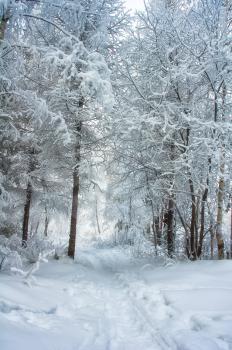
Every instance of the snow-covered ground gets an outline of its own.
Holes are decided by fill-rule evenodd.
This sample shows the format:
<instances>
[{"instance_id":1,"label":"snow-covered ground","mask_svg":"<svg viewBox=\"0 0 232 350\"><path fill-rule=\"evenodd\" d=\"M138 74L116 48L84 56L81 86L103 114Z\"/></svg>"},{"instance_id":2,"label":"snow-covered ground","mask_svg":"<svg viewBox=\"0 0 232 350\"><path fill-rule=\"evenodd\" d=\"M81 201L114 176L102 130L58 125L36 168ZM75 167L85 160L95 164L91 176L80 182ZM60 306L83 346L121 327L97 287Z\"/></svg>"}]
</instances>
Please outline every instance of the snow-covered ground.
<instances>
[{"instance_id":1,"label":"snow-covered ground","mask_svg":"<svg viewBox=\"0 0 232 350\"><path fill-rule=\"evenodd\" d=\"M203 261L177 264L164 267L145 260L131 258L121 249L98 249L80 250L78 261L74 263L68 260L52 261L42 264L40 269L36 274L36 281L29 286L23 282L22 277L0 273L0 350L152 350L201 350L232 349L232 261Z\"/></svg>"}]
</instances>

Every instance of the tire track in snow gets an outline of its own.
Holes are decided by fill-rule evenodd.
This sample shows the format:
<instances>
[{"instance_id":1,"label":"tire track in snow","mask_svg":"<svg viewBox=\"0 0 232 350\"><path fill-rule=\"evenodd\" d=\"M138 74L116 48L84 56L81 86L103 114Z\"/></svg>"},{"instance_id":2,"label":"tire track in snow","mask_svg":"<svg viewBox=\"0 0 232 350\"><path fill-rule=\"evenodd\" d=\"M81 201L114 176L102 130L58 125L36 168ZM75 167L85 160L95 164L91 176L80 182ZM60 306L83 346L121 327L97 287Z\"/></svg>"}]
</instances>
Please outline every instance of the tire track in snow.
<instances>
[{"instance_id":1,"label":"tire track in snow","mask_svg":"<svg viewBox=\"0 0 232 350\"><path fill-rule=\"evenodd\" d=\"M80 262L86 267L95 269L99 272L108 274L109 282L101 286L101 295L100 299L104 300L105 308L103 313L107 323L108 335L107 335L111 342L105 349L113 349L120 350L123 348L117 346L117 335L121 334L127 335L127 333L131 334L131 337L144 337L148 340L149 338L149 349L154 350L175 350L177 345L170 339L166 339L167 335L163 336L160 331L158 324L160 320L156 318L157 324L154 324L154 320L151 316L146 307L145 302L152 302L149 300L144 300L138 297L139 293L143 295L144 290L148 288L147 284L136 275L133 281L130 276L129 279L124 272L125 268L130 267L135 268L137 267L130 264L122 266L118 266L117 259L111 256L106 258L106 257L99 254L97 257L91 257L91 261L89 261L89 256L87 256L87 261L85 261L85 256ZM155 290L157 296L155 305L150 307L156 312L155 308L160 303L164 309L167 308L170 312L170 306L167 306L164 296L157 290ZM113 299L112 295L109 294L113 287L114 291L114 296L117 300ZM172 317L167 313L162 317L167 318ZM95 291L99 294L99 289ZM128 349L127 346L122 349ZM91 350L95 349L93 346Z\"/></svg>"},{"instance_id":2,"label":"tire track in snow","mask_svg":"<svg viewBox=\"0 0 232 350\"><path fill-rule=\"evenodd\" d=\"M104 350L121 350L134 349L140 341L142 348L144 341L146 350L175 350L174 346L170 347L166 340L161 335L157 327L155 327L142 302L139 301L135 294L135 290L128 279L122 273L118 272L115 262L105 269L105 261L101 262L101 257L98 261L96 275L97 279L94 284L93 281L88 284L82 275L77 284L75 282L75 291L68 294L73 294L73 299L78 298L83 292L90 297L92 307L97 309L92 313L98 313L99 317L98 325L92 326L90 337L88 340L83 340L79 350L93 350L97 349ZM104 282L99 271L107 276L107 280ZM146 285L140 281L140 285L142 292ZM97 346L97 343L102 343L101 347ZM84 267L88 269L92 266ZM129 340L130 344L125 343Z\"/></svg>"},{"instance_id":3,"label":"tire track in snow","mask_svg":"<svg viewBox=\"0 0 232 350\"><path fill-rule=\"evenodd\" d=\"M149 334L154 342L159 346L159 349L166 350L175 350L176 346L174 342L170 339L166 339L160 332L158 324L161 321L157 319L157 323L155 326L153 317L147 312L147 308L145 304L150 300L146 297L138 298L139 293L143 292L141 296L145 295L144 294L144 290L148 288L145 282L137 276L131 282L131 275L129 280L123 272L117 272L114 276L120 287L124 287L124 293L125 297L130 304L136 315L139 321ZM157 304L160 303L165 307L167 305L164 296L159 292L161 291L155 291L158 297ZM149 301L152 303L152 300ZM154 312L157 310L153 310ZM153 349L157 349L156 347ZM170 316L166 317L169 318Z\"/></svg>"}]
</instances>

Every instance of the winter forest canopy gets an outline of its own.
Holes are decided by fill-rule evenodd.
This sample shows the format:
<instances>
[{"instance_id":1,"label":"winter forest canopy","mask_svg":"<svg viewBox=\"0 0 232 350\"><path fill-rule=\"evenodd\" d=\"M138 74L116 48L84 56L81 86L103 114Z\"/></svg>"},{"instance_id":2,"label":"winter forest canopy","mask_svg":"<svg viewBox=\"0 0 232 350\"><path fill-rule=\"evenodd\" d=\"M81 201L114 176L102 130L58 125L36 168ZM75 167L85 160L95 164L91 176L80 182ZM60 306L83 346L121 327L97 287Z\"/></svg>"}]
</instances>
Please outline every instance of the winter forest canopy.
<instances>
[{"instance_id":1,"label":"winter forest canopy","mask_svg":"<svg viewBox=\"0 0 232 350\"><path fill-rule=\"evenodd\" d=\"M76 350L232 350L232 304L231 300L232 212L232 0L143 0L0 0L0 349L7 350ZM41 279L37 284L34 274Z\"/></svg>"},{"instance_id":2,"label":"winter forest canopy","mask_svg":"<svg viewBox=\"0 0 232 350\"><path fill-rule=\"evenodd\" d=\"M144 239L156 255L167 255L171 258L185 256L190 259L231 257L231 242L229 223L231 193L231 3L227 0L171 1L145 1L144 10L134 14L129 13L121 0L45 1L12 1L2 0L1 4L0 113L0 202L1 210L0 233L3 241L13 235L22 238L22 246L26 248L31 240L49 238L49 226L59 234L60 218L66 223L65 232L67 238L69 233L68 256L74 257L80 210L84 212L82 220L99 236L110 230L118 244L132 244Z\"/></svg>"}]
</instances>

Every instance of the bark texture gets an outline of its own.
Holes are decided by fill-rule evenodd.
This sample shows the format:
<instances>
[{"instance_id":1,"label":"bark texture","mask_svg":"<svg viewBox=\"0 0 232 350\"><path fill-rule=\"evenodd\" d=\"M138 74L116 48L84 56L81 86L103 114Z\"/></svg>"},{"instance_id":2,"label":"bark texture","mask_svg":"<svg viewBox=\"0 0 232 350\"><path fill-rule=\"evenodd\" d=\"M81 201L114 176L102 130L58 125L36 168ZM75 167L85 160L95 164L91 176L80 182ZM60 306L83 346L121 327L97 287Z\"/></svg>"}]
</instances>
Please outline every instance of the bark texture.
<instances>
[{"instance_id":1,"label":"bark texture","mask_svg":"<svg viewBox=\"0 0 232 350\"><path fill-rule=\"evenodd\" d=\"M9 10L8 8L3 15L2 19L1 17L0 20L0 40L3 40L4 38L7 25L7 23L9 19L10 15Z\"/></svg>"},{"instance_id":2,"label":"bark texture","mask_svg":"<svg viewBox=\"0 0 232 350\"><path fill-rule=\"evenodd\" d=\"M222 229L223 219L223 206L224 188L225 186L224 179L222 176L219 181L218 199L217 214L217 220L216 233L216 237L218 249L218 259L224 259L224 242Z\"/></svg>"},{"instance_id":3,"label":"bark texture","mask_svg":"<svg viewBox=\"0 0 232 350\"><path fill-rule=\"evenodd\" d=\"M169 257L173 257L174 249L174 243L175 239L174 234L174 202L172 197L170 197L168 201L168 209L165 216L166 216L165 221L165 222L167 226L167 248Z\"/></svg>"},{"instance_id":4,"label":"bark texture","mask_svg":"<svg viewBox=\"0 0 232 350\"><path fill-rule=\"evenodd\" d=\"M68 256L74 259L75 254L76 240L77 225L78 205L78 201L80 185L79 167L80 165L80 153L81 147L80 143L81 129L81 122L79 122L77 126L77 140L75 150L75 160L76 164L73 173L73 182L72 203L71 215L70 232L69 241L68 252Z\"/></svg>"},{"instance_id":5,"label":"bark texture","mask_svg":"<svg viewBox=\"0 0 232 350\"><path fill-rule=\"evenodd\" d=\"M217 244L218 248L218 259L224 259L224 247L223 230L222 225L223 227L223 205L224 201L225 185L225 181L224 177L225 173L225 146L223 136L222 137L221 154L220 171L220 175L218 187L217 209L216 235ZM223 82L222 87L222 121L225 121L225 109L226 89L225 82Z\"/></svg>"},{"instance_id":6,"label":"bark texture","mask_svg":"<svg viewBox=\"0 0 232 350\"><path fill-rule=\"evenodd\" d=\"M71 218L70 231L69 243L68 252L68 256L72 258L74 258L75 254L76 236L77 218L78 203L79 189L79 175L77 171L74 171L73 176L73 185L72 204Z\"/></svg>"},{"instance_id":7,"label":"bark texture","mask_svg":"<svg viewBox=\"0 0 232 350\"><path fill-rule=\"evenodd\" d=\"M197 256L200 257L202 253L203 244L205 232L205 205L207 200L208 192L208 187L206 187L202 197L201 205L200 220L200 230L199 241L197 249Z\"/></svg>"},{"instance_id":8,"label":"bark texture","mask_svg":"<svg viewBox=\"0 0 232 350\"><path fill-rule=\"evenodd\" d=\"M196 218L197 215L196 210L196 199L194 193L194 188L192 179L190 177L189 181L191 196L191 215L190 234L190 247L191 253L190 251L191 257L191 259L195 260L196 258Z\"/></svg>"},{"instance_id":9,"label":"bark texture","mask_svg":"<svg viewBox=\"0 0 232 350\"><path fill-rule=\"evenodd\" d=\"M24 207L23 226L22 242L22 246L25 247L27 245L29 228L30 209L31 204L32 192L32 187L30 181L29 181L27 186L26 195L26 199Z\"/></svg>"}]
</instances>

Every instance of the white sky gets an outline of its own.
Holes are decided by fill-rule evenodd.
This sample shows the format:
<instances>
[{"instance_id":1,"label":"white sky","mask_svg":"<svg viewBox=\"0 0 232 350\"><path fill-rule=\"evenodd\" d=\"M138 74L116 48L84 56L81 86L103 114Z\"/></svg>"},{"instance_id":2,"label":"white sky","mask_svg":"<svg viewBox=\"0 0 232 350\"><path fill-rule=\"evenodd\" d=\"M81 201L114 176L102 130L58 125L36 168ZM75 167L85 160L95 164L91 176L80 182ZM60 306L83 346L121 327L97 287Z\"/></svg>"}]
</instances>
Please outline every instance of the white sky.
<instances>
[{"instance_id":1,"label":"white sky","mask_svg":"<svg viewBox=\"0 0 232 350\"><path fill-rule=\"evenodd\" d=\"M143 1L144 0L125 0L125 4L127 8L128 6L128 9L137 10L143 9L144 8Z\"/></svg>"}]
</instances>

